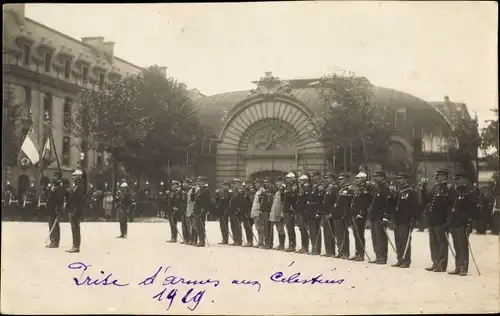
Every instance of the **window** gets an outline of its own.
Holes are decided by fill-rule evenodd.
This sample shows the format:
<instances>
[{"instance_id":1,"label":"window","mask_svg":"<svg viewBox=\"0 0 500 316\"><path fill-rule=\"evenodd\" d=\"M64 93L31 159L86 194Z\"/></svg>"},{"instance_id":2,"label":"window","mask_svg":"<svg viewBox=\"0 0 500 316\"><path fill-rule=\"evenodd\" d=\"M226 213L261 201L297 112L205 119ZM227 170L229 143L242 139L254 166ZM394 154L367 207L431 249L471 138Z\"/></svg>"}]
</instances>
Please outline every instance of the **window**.
<instances>
[{"instance_id":1,"label":"window","mask_svg":"<svg viewBox=\"0 0 500 316\"><path fill-rule=\"evenodd\" d=\"M65 60L64 63L64 73L65 79L70 79L71 69L71 62L69 60Z\"/></svg>"},{"instance_id":2,"label":"window","mask_svg":"<svg viewBox=\"0 0 500 316\"><path fill-rule=\"evenodd\" d=\"M31 107L32 101L32 91L30 87L24 87L25 100L25 104L27 107L27 117L29 121L32 121L32 111Z\"/></svg>"},{"instance_id":3,"label":"window","mask_svg":"<svg viewBox=\"0 0 500 316\"><path fill-rule=\"evenodd\" d=\"M82 81L85 83L87 83L88 79L88 68L87 66L83 66L82 69Z\"/></svg>"},{"instance_id":4,"label":"window","mask_svg":"<svg viewBox=\"0 0 500 316\"><path fill-rule=\"evenodd\" d=\"M63 125L65 130L67 131L71 130L72 116L72 100L68 98L65 98L64 102L63 111Z\"/></svg>"},{"instance_id":5,"label":"window","mask_svg":"<svg viewBox=\"0 0 500 316\"><path fill-rule=\"evenodd\" d=\"M45 56L44 62L45 72L51 72L52 70L52 55L50 53L46 53Z\"/></svg>"},{"instance_id":6,"label":"window","mask_svg":"<svg viewBox=\"0 0 500 316\"><path fill-rule=\"evenodd\" d=\"M65 166L70 166L70 137L67 137L67 136L63 138L62 158L62 164Z\"/></svg>"},{"instance_id":7,"label":"window","mask_svg":"<svg viewBox=\"0 0 500 316\"><path fill-rule=\"evenodd\" d=\"M404 125L406 122L406 108L402 109L398 109L396 110L395 123L395 127L398 128L404 127Z\"/></svg>"},{"instance_id":8,"label":"window","mask_svg":"<svg viewBox=\"0 0 500 316\"><path fill-rule=\"evenodd\" d=\"M24 45L23 48L23 61L24 65L30 65L31 61L31 49L29 45Z\"/></svg>"},{"instance_id":9,"label":"window","mask_svg":"<svg viewBox=\"0 0 500 316\"><path fill-rule=\"evenodd\" d=\"M45 120L51 121L52 113L52 104L53 98L51 94L46 94L44 98L43 107L44 105L44 110Z\"/></svg>"},{"instance_id":10,"label":"window","mask_svg":"<svg viewBox=\"0 0 500 316\"><path fill-rule=\"evenodd\" d=\"M99 86L101 90L102 88L103 90L105 81L104 78L104 73L100 73L99 76Z\"/></svg>"}]
</instances>

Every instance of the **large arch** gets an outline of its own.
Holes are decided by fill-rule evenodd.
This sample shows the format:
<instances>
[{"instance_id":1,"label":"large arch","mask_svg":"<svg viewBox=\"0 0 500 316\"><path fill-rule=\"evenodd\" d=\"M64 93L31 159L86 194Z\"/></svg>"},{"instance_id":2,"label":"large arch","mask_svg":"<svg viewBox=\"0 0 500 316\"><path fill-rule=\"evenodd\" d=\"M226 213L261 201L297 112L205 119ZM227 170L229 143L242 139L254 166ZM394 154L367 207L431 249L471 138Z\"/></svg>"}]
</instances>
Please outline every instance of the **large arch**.
<instances>
[{"instance_id":1,"label":"large arch","mask_svg":"<svg viewBox=\"0 0 500 316\"><path fill-rule=\"evenodd\" d=\"M235 177L242 177L247 178L262 170L282 172L291 169L303 169L324 171L325 166L324 157L324 144L318 139L319 134L313 122L313 113L299 101L288 96L276 95L266 95L250 98L239 103L231 110L230 115L221 132L217 148L216 171L218 182Z\"/></svg>"}]
</instances>

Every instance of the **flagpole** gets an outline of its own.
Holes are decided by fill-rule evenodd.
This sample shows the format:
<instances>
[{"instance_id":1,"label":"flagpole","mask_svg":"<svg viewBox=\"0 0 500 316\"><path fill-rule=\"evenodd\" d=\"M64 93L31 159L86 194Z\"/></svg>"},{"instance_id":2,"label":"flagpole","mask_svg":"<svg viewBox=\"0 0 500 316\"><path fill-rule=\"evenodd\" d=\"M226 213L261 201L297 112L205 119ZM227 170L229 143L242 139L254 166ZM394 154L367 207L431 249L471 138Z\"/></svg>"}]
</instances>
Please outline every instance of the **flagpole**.
<instances>
[{"instance_id":1,"label":"flagpole","mask_svg":"<svg viewBox=\"0 0 500 316\"><path fill-rule=\"evenodd\" d=\"M62 172L60 163L59 158L57 153L57 149L55 145L55 143L52 132L52 127L50 123L49 124L49 129L48 127L50 140L54 149L54 153L55 155L59 173L59 179L62 180ZM82 165L81 167L82 171L84 169Z\"/></svg>"}]
</instances>

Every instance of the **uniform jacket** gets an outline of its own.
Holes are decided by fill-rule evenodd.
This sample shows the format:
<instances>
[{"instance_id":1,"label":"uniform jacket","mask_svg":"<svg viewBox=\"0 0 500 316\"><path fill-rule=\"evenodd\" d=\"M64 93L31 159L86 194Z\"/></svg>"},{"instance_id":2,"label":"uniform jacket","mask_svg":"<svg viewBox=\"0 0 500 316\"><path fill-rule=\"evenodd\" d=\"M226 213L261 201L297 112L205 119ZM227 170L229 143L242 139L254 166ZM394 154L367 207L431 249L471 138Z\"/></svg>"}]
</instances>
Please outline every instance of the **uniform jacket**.
<instances>
[{"instance_id":1,"label":"uniform jacket","mask_svg":"<svg viewBox=\"0 0 500 316\"><path fill-rule=\"evenodd\" d=\"M210 211L211 203L210 190L209 192L208 185L204 185L197 190L195 198L195 202L193 211L195 215L196 214L205 213Z\"/></svg>"},{"instance_id":2,"label":"uniform jacket","mask_svg":"<svg viewBox=\"0 0 500 316\"><path fill-rule=\"evenodd\" d=\"M370 206L368 210L368 220L380 220L388 217L388 210L389 188L387 183L383 182L378 184L377 189L374 190Z\"/></svg>"},{"instance_id":3,"label":"uniform jacket","mask_svg":"<svg viewBox=\"0 0 500 316\"><path fill-rule=\"evenodd\" d=\"M350 216L354 218L359 215L366 219L367 213L372 201L372 195L371 188L367 184L363 184L355 187L350 210Z\"/></svg>"},{"instance_id":4,"label":"uniform jacket","mask_svg":"<svg viewBox=\"0 0 500 316\"><path fill-rule=\"evenodd\" d=\"M447 217L450 211L453 204L453 187L446 182L442 182L434 185L430 195L430 201L427 206L427 211L428 221L430 226L438 226L443 225L447 222Z\"/></svg>"},{"instance_id":5,"label":"uniform jacket","mask_svg":"<svg viewBox=\"0 0 500 316\"><path fill-rule=\"evenodd\" d=\"M185 211L185 203L184 192L180 189L172 191L171 191L169 196L169 200L172 211L179 214L180 213L184 213Z\"/></svg>"},{"instance_id":6,"label":"uniform jacket","mask_svg":"<svg viewBox=\"0 0 500 316\"><path fill-rule=\"evenodd\" d=\"M409 184L400 190L397 194L396 207L393 216L393 220L396 225L401 225L410 226L413 224L419 213L418 196L418 192L413 188Z\"/></svg>"},{"instance_id":7,"label":"uniform jacket","mask_svg":"<svg viewBox=\"0 0 500 316\"><path fill-rule=\"evenodd\" d=\"M231 214L239 214L244 206L245 200L245 193L242 188L233 191L233 193L229 202L228 209L228 213Z\"/></svg>"},{"instance_id":8,"label":"uniform jacket","mask_svg":"<svg viewBox=\"0 0 500 316\"><path fill-rule=\"evenodd\" d=\"M286 186L282 184L276 191L273 198L273 201L271 209L269 221L274 222L278 222L282 219L283 215L285 196Z\"/></svg>"},{"instance_id":9,"label":"uniform jacket","mask_svg":"<svg viewBox=\"0 0 500 316\"><path fill-rule=\"evenodd\" d=\"M307 204L309 197L310 192L313 188L309 185L302 185L299 189L297 199L296 210L296 214L304 214L307 206Z\"/></svg>"},{"instance_id":10,"label":"uniform jacket","mask_svg":"<svg viewBox=\"0 0 500 316\"><path fill-rule=\"evenodd\" d=\"M334 183L332 183L328 185L328 186L325 190L322 204L322 208L321 213L324 214L333 215L334 207L339 189L337 185Z\"/></svg>"},{"instance_id":11,"label":"uniform jacket","mask_svg":"<svg viewBox=\"0 0 500 316\"><path fill-rule=\"evenodd\" d=\"M309 192L309 194L307 203L306 212L309 216L313 216L317 215L321 211L323 199L324 192L324 188L323 184L319 183L315 183L317 184L314 184Z\"/></svg>"},{"instance_id":12,"label":"uniform jacket","mask_svg":"<svg viewBox=\"0 0 500 316\"><path fill-rule=\"evenodd\" d=\"M255 194L253 190L254 189L246 189L244 190L243 199L241 212L245 217L250 218L251 216L251 212L254 194Z\"/></svg>"},{"instance_id":13,"label":"uniform jacket","mask_svg":"<svg viewBox=\"0 0 500 316\"><path fill-rule=\"evenodd\" d=\"M47 205L49 212L54 213L57 211L55 210L59 211L63 208L67 193L65 188L61 185L56 185L58 186L52 186L48 194Z\"/></svg>"},{"instance_id":14,"label":"uniform jacket","mask_svg":"<svg viewBox=\"0 0 500 316\"><path fill-rule=\"evenodd\" d=\"M352 186L347 183L339 188L335 202L333 210L333 218L337 220L344 219L349 216L350 207L354 194L354 190Z\"/></svg>"},{"instance_id":15,"label":"uniform jacket","mask_svg":"<svg viewBox=\"0 0 500 316\"><path fill-rule=\"evenodd\" d=\"M454 199L452 207L449 215L447 221L447 227L456 227L465 226L472 220L477 220L479 216L478 215L476 192L470 190L466 187L460 187L455 190L454 195Z\"/></svg>"},{"instance_id":16,"label":"uniform jacket","mask_svg":"<svg viewBox=\"0 0 500 316\"><path fill-rule=\"evenodd\" d=\"M295 182L291 182L286 184L286 185L284 207L283 213L294 213L297 203L298 192L299 192L298 186Z\"/></svg>"},{"instance_id":17,"label":"uniform jacket","mask_svg":"<svg viewBox=\"0 0 500 316\"><path fill-rule=\"evenodd\" d=\"M73 188L68 191L68 195L67 206L70 211L70 212L75 211L82 211L86 203L87 199L86 194L85 195L86 189L83 183L78 183L73 186Z\"/></svg>"},{"instance_id":18,"label":"uniform jacket","mask_svg":"<svg viewBox=\"0 0 500 316\"><path fill-rule=\"evenodd\" d=\"M263 205L265 200L269 197L266 196L266 191L264 187L262 185L256 192L254 196L251 211L251 215L250 215L252 218L257 217L261 214Z\"/></svg>"},{"instance_id":19,"label":"uniform jacket","mask_svg":"<svg viewBox=\"0 0 500 316\"><path fill-rule=\"evenodd\" d=\"M217 212L217 216L222 216L227 213L229 205L229 202L231 198L232 194L232 190L221 189L217 189L215 193L215 207Z\"/></svg>"},{"instance_id":20,"label":"uniform jacket","mask_svg":"<svg viewBox=\"0 0 500 316\"><path fill-rule=\"evenodd\" d=\"M186 203L186 217L191 217L194 211L195 200L196 196L196 192L197 188L195 187L191 187L188 191L186 195L187 202Z\"/></svg>"}]
</instances>

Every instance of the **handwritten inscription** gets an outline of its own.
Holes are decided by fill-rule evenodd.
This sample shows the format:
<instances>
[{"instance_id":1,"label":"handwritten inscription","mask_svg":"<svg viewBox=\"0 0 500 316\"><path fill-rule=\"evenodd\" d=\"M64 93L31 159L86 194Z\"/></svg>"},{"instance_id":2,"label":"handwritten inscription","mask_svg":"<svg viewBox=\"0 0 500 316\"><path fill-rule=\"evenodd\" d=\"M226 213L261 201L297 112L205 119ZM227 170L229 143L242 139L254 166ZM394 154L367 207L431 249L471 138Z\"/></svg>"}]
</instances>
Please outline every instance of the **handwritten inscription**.
<instances>
[{"instance_id":1,"label":"handwritten inscription","mask_svg":"<svg viewBox=\"0 0 500 316\"><path fill-rule=\"evenodd\" d=\"M157 285L161 286L160 290L154 291L151 297L155 301L164 303L168 311L177 302L183 304L191 311L195 311L199 306L205 297L209 288L216 288L221 285L221 281L211 278L191 278L174 274L171 266L165 265L157 268L151 275L136 283L137 286L149 288L150 286ZM67 266L71 270L80 271L80 277L74 277L73 281L76 286L94 287L98 286L125 287L130 285L130 283L124 282L110 273L106 273L100 269L97 276L93 276L90 270L91 265L81 262L73 262ZM322 273L312 277L305 277L302 272L294 271L289 272L283 271L276 271L269 276L269 280L275 283L281 284L324 285L339 285L344 283L344 279L336 279L324 277ZM234 278L228 283L233 286L243 286L255 288L259 293L262 288L261 281L257 280L238 278ZM291 262L288 266L288 268L292 267L295 262Z\"/></svg>"}]
</instances>

